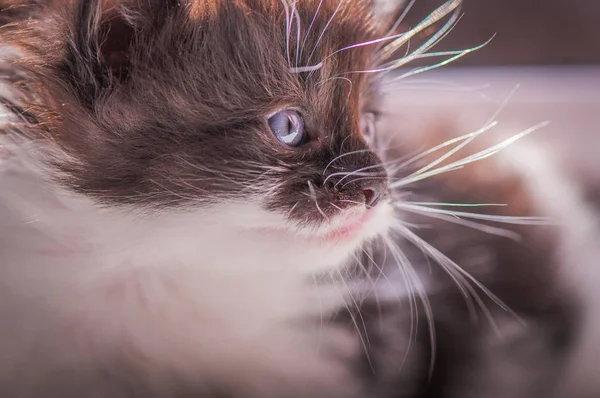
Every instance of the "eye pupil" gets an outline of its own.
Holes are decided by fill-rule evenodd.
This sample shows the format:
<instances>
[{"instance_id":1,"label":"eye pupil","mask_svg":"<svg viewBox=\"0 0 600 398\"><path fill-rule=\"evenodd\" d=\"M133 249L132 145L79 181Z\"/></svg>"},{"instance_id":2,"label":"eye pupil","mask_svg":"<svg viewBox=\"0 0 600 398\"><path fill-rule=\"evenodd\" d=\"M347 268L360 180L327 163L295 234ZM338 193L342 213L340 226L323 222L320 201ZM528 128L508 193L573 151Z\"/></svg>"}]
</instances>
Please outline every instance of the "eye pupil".
<instances>
[{"instance_id":1,"label":"eye pupil","mask_svg":"<svg viewBox=\"0 0 600 398\"><path fill-rule=\"evenodd\" d=\"M276 138L281 142L289 146L295 147L303 143L305 134L302 117L296 110L286 110L278 112L269 118L268 122L271 129Z\"/></svg>"}]
</instances>

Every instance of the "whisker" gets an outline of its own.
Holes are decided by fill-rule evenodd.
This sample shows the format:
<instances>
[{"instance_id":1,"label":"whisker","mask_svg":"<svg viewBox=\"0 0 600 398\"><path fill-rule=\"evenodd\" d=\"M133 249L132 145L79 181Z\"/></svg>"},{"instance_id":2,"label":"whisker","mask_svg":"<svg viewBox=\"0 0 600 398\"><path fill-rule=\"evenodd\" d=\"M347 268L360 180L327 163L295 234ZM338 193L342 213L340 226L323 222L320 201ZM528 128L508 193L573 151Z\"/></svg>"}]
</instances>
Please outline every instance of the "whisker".
<instances>
[{"instance_id":1,"label":"whisker","mask_svg":"<svg viewBox=\"0 0 600 398\"><path fill-rule=\"evenodd\" d=\"M513 231L501 228L491 226L464 219L446 214L434 212L423 211L412 209L402 208L405 210L414 213L460 225L486 233L511 239L517 241L521 241L521 235Z\"/></svg>"},{"instance_id":2,"label":"whisker","mask_svg":"<svg viewBox=\"0 0 600 398\"><path fill-rule=\"evenodd\" d=\"M451 63L463 57L472 52L477 51L484 47L492 41L495 37L495 35L484 43L478 46L463 50L457 51L457 54L452 57L438 63L425 67L419 68L396 77L391 81L404 79L411 76L425 72L442 67ZM423 58L424 57L418 57Z\"/></svg>"},{"instance_id":3,"label":"whisker","mask_svg":"<svg viewBox=\"0 0 600 398\"><path fill-rule=\"evenodd\" d=\"M508 206L507 204L497 203L459 203L437 202L421 202L405 201L404 203L413 205L426 206L432 206L455 207L504 207Z\"/></svg>"},{"instance_id":4,"label":"whisker","mask_svg":"<svg viewBox=\"0 0 600 398\"><path fill-rule=\"evenodd\" d=\"M361 296L360 304L362 305L367 297L374 297L377 310L378 318L380 322L380 330L382 326L382 317L381 302L379 298L377 286L381 274L380 272L374 280L371 276L371 269L364 266L358 254L353 254L354 259L357 265L363 272L370 285L369 289L365 292ZM362 253L369 259L371 259L366 249L365 248L361 248ZM379 267L376 263L372 262L372 264L379 268Z\"/></svg>"},{"instance_id":5,"label":"whisker","mask_svg":"<svg viewBox=\"0 0 600 398\"><path fill-rule=\"evenodd\" d=\"M454 261L410 230L401 224L395 224L394 229L410 242L423 250L425 254L438 262L449 274L455 281L460 280L464 281L463 287L469 294L476 302L492 326L499 335L500 333L489 310L485 305L482 300L470 284L471 283L479 289L499 307L513 316L520 321L522 320L498 297L494 294L480 282L469 273L456 264ZM460 279L455 279L456 276Z\"/></svg>"},{"instance_id":6,"label":"whisker","mask_svg":"<svg viewBox=\"0 0 600 398\"><path fill-rule=\"evenodd\" d=\"M437 351L436 348L436 338L433 311L428 297L418 275L398 245L388 236L384 236L383 238L386 245L390 250L399 270L404 277L407 289L409 292L409 304L411 315L411 328L409 336L409 343L401 366L402 368L408 356L411 342L416 336L418 332L418 309L416 301L415 292L418 296L424 310L428 326L431 350L429 374L432 375Z\"/></svg>"},{"instance_id":7,"label":"whisker","mask_svg":"<svg viewBox=\"0 0 600 398\"><path fill-rule=\"evenodd\" d=\"M470 139L486 132L494 127L499 123L493 122L486 125L480 129L474 132L463 135L446 141L434 147L420 153L411 158L410 158L394 168L393 174L411 164L439 150L457 143L466 140Z\"/></svg>"},{"instance_id":8,"label":"whisker","mask_svg":"<svg viewBox=\"0 0 600 398\"><path fill-rule=\"evenodd\" d=\"M337 187L342 181L343 180L350 176L356 175L357 176L378 176L382 177L383 175L381 172L377 173L361 172L360 169L354 171L348 172L340 172L332 173L328 176L326 178L323 183L324 185L331 178L333 178L339 176L344 176L343 178L334 185L334 187ZM380 167L379 165L375 167ZM371 166L366 166L369 167Z\"/></svg>"},{"instance_id":9,"label":"whisker","mask_svg":"<svg viewBox=\"0 0 600 398\"><path fill-rule=\"evenodd\" d=\"M347 152L337 156L327 164L323 171L322 175L324 176L331 165L340 159L351 155L362 153L370 152L370 150L368 149L364 149L360 150L357 150L349 152Z\"/></svg>"},{"instance_id":10,"label":"whisker","mask_svg":"<svg viewBox=\"0 0 600 398\"><path fill-rule=\"evenodd\" d=\"M348 293L348 296L342 295L342 297L350 296L361 319L363 325L364 335L353 312L349 307L347 302L344 300L342 300L350 318L357 332L358 337L364 351L367 362L372 372L375 372L375 368L372 362L369 354L369 350L370 342L367 341L368 335L364 318L362 318L362 314L353 298L351 293L345 280L339 268L336 268L336 270L340 279L344 284Z\"/></svg>"},{"instance_id":11,"label":"whisker","mask_svg":"<svg viewBox=\"0 0 600 398\"><path fill-rule=\"evenodd\" d=\"M335 204L331 202L327 202L330 203L328 204L335 208L341 212L343 211L343 209Z\"/></svg>"},{"instance_id":12,"label":"whisker","mask_svg":"<svg viewBox=\"0 0 600 398\"><path fill-rule=\"evenodd\" d=\"M449 151L444 155L441 156L436 160L430 163L409 176L421 174L426 171L439 164L466 146L482 133L488 131L498 123L495 120L505 108L520 86L516 85L502 102L498 108L484 124L483 128L469 135L458 137L460 139L467 137L463 142L453 149ZM424 154L426 154L430 151L427 151L415 158L418 159ZM445 146L448 142L452 142L454 140L450 140L440 145ZM439 144L437 147L431 148L434 150L441 149Z\"/></svg>"},{"instance_id":13,"label":"whisker","mask_svg":"<svg viewBox=\"0 0 600 398\"><path fill-rule=\"evenodd\" d=\"M304 66L300 67L298 66L292 67L290 68L290 72L296 74L307 72L312 72L317 70L323 67L323 62L318 63L318 64L310 66Z\"/></svg>"},{"instance_id":14,"label":"whisker","mask_svg":"<svg viewBox=\"0 0 600 398\"><path fill-rule=\"evenodd\" d=\"M316 42L307 60L307 63L309 63L318 47L319 44L328 28L335 17L339 11L345 0L339 0L339 2L337 8L336 8L323 29Z\"/></svg>"},{"instance_id":15,"label":"whisker","mask_svg":"<svg viewBox=\"0 0 600 398\"><path fill-rule=\"evenodd\" d=\"M303 53L305 45L306 45L306 41L317 17L321 8L323 1L324 0L320 0L312 19L307 29L302 45L301 54Z\"/></svg>"},{"instance_id":16,"label":"whisker","mask_svg":"<svg viewBox=\"0 0 600 398\"><path fill-rule=\"evenodd\" d=\"M336 181L335 187L337 187L341 182L347 178L355 175L362 176L385 177L386 177L386 174L381 172L369 173L365 173L366 170L377 169L382 167L381 163L376 165L366 166L362 168L349 172L331 173L326 179L326 180L331 177L340 175L344 175L337 183Z\"/></svg>"},{"instance_id":17,"label":"whisker","mask_svg":"<svg viewBox=\"0 0 600 398\"><path fill-rule=\"evenodd\" d=\"M422 206L407 204L400 202L394 204L395 207L410 211L442 214L457 217L463 217L507 224L528 225L549 225L549 219L542 217L533 217L503 216L466 212L434 208Z\"/></svg>"},{"instance_id":18,"label":"whisker","mask_svg":"<svg viewBox=\"0 0 600 398\"><path fill-rule=\"evenodd\" d=\"M425 29L434 24L458 7L463 0L454 0L446 3L438 8L414 28L405 32L394 34L390 34L384 37L354 44L337 50L325 58L326 60L343 51L385 42L390 41L392 42L383 47L381 54L383 58L389 57L400 48L409 42L412 38ZM410 55L404 57L399 60L394 62L394 66L390 70L395 69L417 58L419 54L423 53L433 46L448 29L447 25L453 25L455 20L451 19L452 23L448 23L438 30L438 32L423 45L418 48ZM390 33L394 31L405 17L416 1L412 0L397 20L388 33ZM349 72L352 73L366 73L381 72L388 68L363 71ZM408 59L402 63L403 59Z\"/></svg>"},{"instance_id":19,"label":"whisker","mask_svg":"<svg viewBox=\"0 0 600 398\"><path fill-rule=\"evenodd\" d=\"M335 76L326 79L320 80L317 84L319 87L330 81L335 80L343 80L348 83L350 84L350 90L352 90L353 84L353 82L348 78L339 76Z\"/></svg>"},{"instance_id":20,"label":"whisker","mask_svg":"<svg viewBox=\"0 0 600 398\"><path fill-rule=\"evenodd\" d=\"M428 170L433 168L459 151L463 148L470 144L478 135L473 135L473 136L465 140L461 143L433 161L409 175L409 177L422 174Z\"/></svg>"},{"instance_id":21,"label":"whisker","mask_svg":"<svg viewBox=\"0 0 600 398\"><path fill-rule=\"evenodd\" d=\"M404 20L416 2L416 0L412 0L404 7L403 11L399 17L392 26L389 31L390 33L395 31Z\"/></svg>"},{"instance_id":22,"label":"whisker","mask_svg":"<svg viewBox=\"0 0 600 398\"><path fill-rule=\"evenodd\" d=\"M509 146L518 140L530 134L535 131L548 125L550 122L543 122L511 137L495 145L459 160L418 175L410 176L409 177L393 183L390 187L395 188L403 186L437 175L454 170L465 165L484 159L493 155Z\"/></svg>"},{"instance_id":23,"label":"whisker","mask_svg":"<svg viewBox=\"0 0 600 398\"><path fill-rule=\"evenodd\" d=\"M451 16L449 20L431 37L424 43L409 54L395 61L390 62L388 67L385 69L390 70L398 69L401 66L405 65L417 59L433 56L441 56L445 55L444 52L429 54L429 55L425 53L436 45L451 32L459 21L461 17L460 17L457 9ZM451 53L446 55L452 55Z\"/></svg>"},{"instance_id":24,"label":"whisker","mask_svg":"<svg viewBox=\"0 0 600 398\"><path fill-rule=\"evenodd\" d=\"M353 179L345 183L342 187L343 188L350 184L360 181L367 180L385 180L389 179L385 176L384 176L376 177L378 176L374 176L372 177L362 177Z\"/></svg>"},{"instance_id":25,"label":"whisker","mask_svg":"<svg viewBox=\"0 0 600 398\"><path fill-rule=\"evenodd\" d=\"M410 39L419 33L437 22L458 8L461 4L463 0L452 0L446 2L435 10L422 21L413 28L408 31L403 33L395 40L383 48L382 53L383 58L389 57L401 47Z\"/></svg>"},{"instance_id":26,"label":"whisker","mask_svg":"<svg viewBox=\"0 0 600 398\"><path fill-rule=\"evenodd\" d=\"M308 185L311 199L312 199L318 211L323 217L323 218L327 220L330 218L323 211L320 207L316 196L316 192L312 183L310 180L307 180Z\"/></svg>"},{"instance_id":27,"label":"whisker","mask_svg":"<svg viewBox=\"0 0 600 398\"><path fill-rule=\"evenodd\" d=\"M288 218L292 216L291 215L293 212L297 207L300 203L300 201L297 201L290 209L288 212Z\"/></svg>"},{"instance_id":28,"label":"whisker","mask_svg":"<svg viewBox=\"0 0 600 398\"><path fill-rule=\"evenodd\" d=\"M310 198L313 200L316 200L316 193L313 185L311 181L309 179L307 182L309 189L310 194Z\"/></svg>"},{"instance_id":29,"label":"whisker","mask_svg":"<svg viewBox=\"0 0 600 398\"><path fill-rule=\"evenodd\" d=\"M346 200L342 199L340 200L339 201L339 202L348 203L356 204L362 206L365 204L362 202L350 200Z\"/></svg>"},{"instance_id":30,"label":"whisker","mask_svg":"<svg viewBox=\"0 0 600 398\"><path fill-rule=\"evenodd\" d=\"M301 21L299 13L296 7L296 4L297 0L292 0L292 15L295 17L296 21L297 38L296 39L296 50L295 67L298 68L299 56L300 47L301 25Z\"/></svg>"},{"instance_id":31,"label":"whisker","mask_svg":"<svg viewBox=\"0 0 600 398\"><path fill-rule=\"evenodd\" d=\"M289 5L286 0L280 0L284 8L285 15L286 19L286 54L288 65L291 66L290 53L290 41L291 21Z\"/></svg>"},{"instance_id":32,"label":"whisker","mask_svg":"<svg viewBox=\"0 0 600 398\"><path fill-rule=\"evenodd\" d=\"M410 264L404 262L400 251L399 247L394 244L392 240L385 236L382 239L389 249L404 282L408 295L407 294L408 299L410 320L410 326L408 343L403 362L408 356L412 342L418 331L417 317L418 313L414 288L413 281L408 273L407 264L410 268Z\"/></svg>"}]
</instances>

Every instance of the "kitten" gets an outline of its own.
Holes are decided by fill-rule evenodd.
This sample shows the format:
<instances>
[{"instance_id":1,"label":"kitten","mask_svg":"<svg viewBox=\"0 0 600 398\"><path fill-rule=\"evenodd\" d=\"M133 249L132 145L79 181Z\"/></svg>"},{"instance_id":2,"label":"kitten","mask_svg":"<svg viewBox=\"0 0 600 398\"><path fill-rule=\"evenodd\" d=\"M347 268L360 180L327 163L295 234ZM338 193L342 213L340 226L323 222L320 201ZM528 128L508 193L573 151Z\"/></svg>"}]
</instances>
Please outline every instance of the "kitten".
<instances>
[{"instance_id":1,"label":"kitten","mask_svg":"<svg viewBox=\"0 0 600 398\"><path fill-rule=\"evenodd\" d=\"M458 10L461 1L448 1L412 33L398 33L396 20L403 8L390 12L368 1L186 0L5 1L0 2L3 58L1 93L8 114L3 122L0 173L0 338L0 395L20 397L185 397L189 396L304 397L512 396L544 396L557 376L576 321L570 299L557 281L554 251L567 232L518 226L524 244L440 224L413 236L409 201L517 201L523 214L547 214L520 168L503 174L489 166L494 183L475 174L418 181L411 200L404 187L425 163L416 161L408 167L396 160L412 151L395 149L375 129L382 74L411 60L398 54L409 37ZM466 271L485 284L516 313L506 313L497 303L481 303L483 309L465 306L461 292L477 305L476 287ZM490 322L471 323L468 310L491 311L509 340L498 340ZM423 252L443 266L429 273ZM445 257L421 238L450 255Z\"/></svg>"}]
</instances>

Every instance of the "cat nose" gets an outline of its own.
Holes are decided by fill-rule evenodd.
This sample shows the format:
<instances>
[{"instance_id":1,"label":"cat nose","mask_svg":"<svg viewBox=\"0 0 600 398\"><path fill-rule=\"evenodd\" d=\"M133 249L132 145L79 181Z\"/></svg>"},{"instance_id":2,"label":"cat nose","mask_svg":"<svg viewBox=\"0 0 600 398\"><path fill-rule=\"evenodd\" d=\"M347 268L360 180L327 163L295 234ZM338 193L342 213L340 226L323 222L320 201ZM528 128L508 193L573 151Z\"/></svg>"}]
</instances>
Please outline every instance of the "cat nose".
<instances>
[{"instance_id":1,"label":"cat nose","mask_svg":"<svg viewBox=\"0 0 600 398\"><path fill-rule=\"evenodd\" d=\"M383 180L378 181L365 181L365 184L361 184L361 190L364 197L365 205L369 208L375 207L379 202L383 196L387 188L387 181Z\"/></svg>"}]
</instances>

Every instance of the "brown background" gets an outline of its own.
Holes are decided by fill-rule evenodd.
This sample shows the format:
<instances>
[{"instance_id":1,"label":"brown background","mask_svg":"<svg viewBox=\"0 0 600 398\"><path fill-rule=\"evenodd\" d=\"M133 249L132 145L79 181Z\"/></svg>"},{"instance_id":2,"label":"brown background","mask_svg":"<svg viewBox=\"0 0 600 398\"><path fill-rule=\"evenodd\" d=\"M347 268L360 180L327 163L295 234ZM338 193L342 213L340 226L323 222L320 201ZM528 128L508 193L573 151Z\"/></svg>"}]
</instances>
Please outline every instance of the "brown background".
<instances>
[{"instance_id":1,"label":"brown background","mask_svg":"<svg viewBox=\"0 0 600 398\"><path fill-rule=\"evenodd\" d=\"M436 49L460 49L472 47L484 42L496 33L494 40L484 48L458 61L454 66L465 65L476 66L491 65L542 65L557 64L561 65L592 64L600 65L600 0L465 0L461 11L465 14L458 25ZM406 19L408 26L413 26L438 6L442 4L444 0L418 0Z\"/></svg>"}]
</instances>

